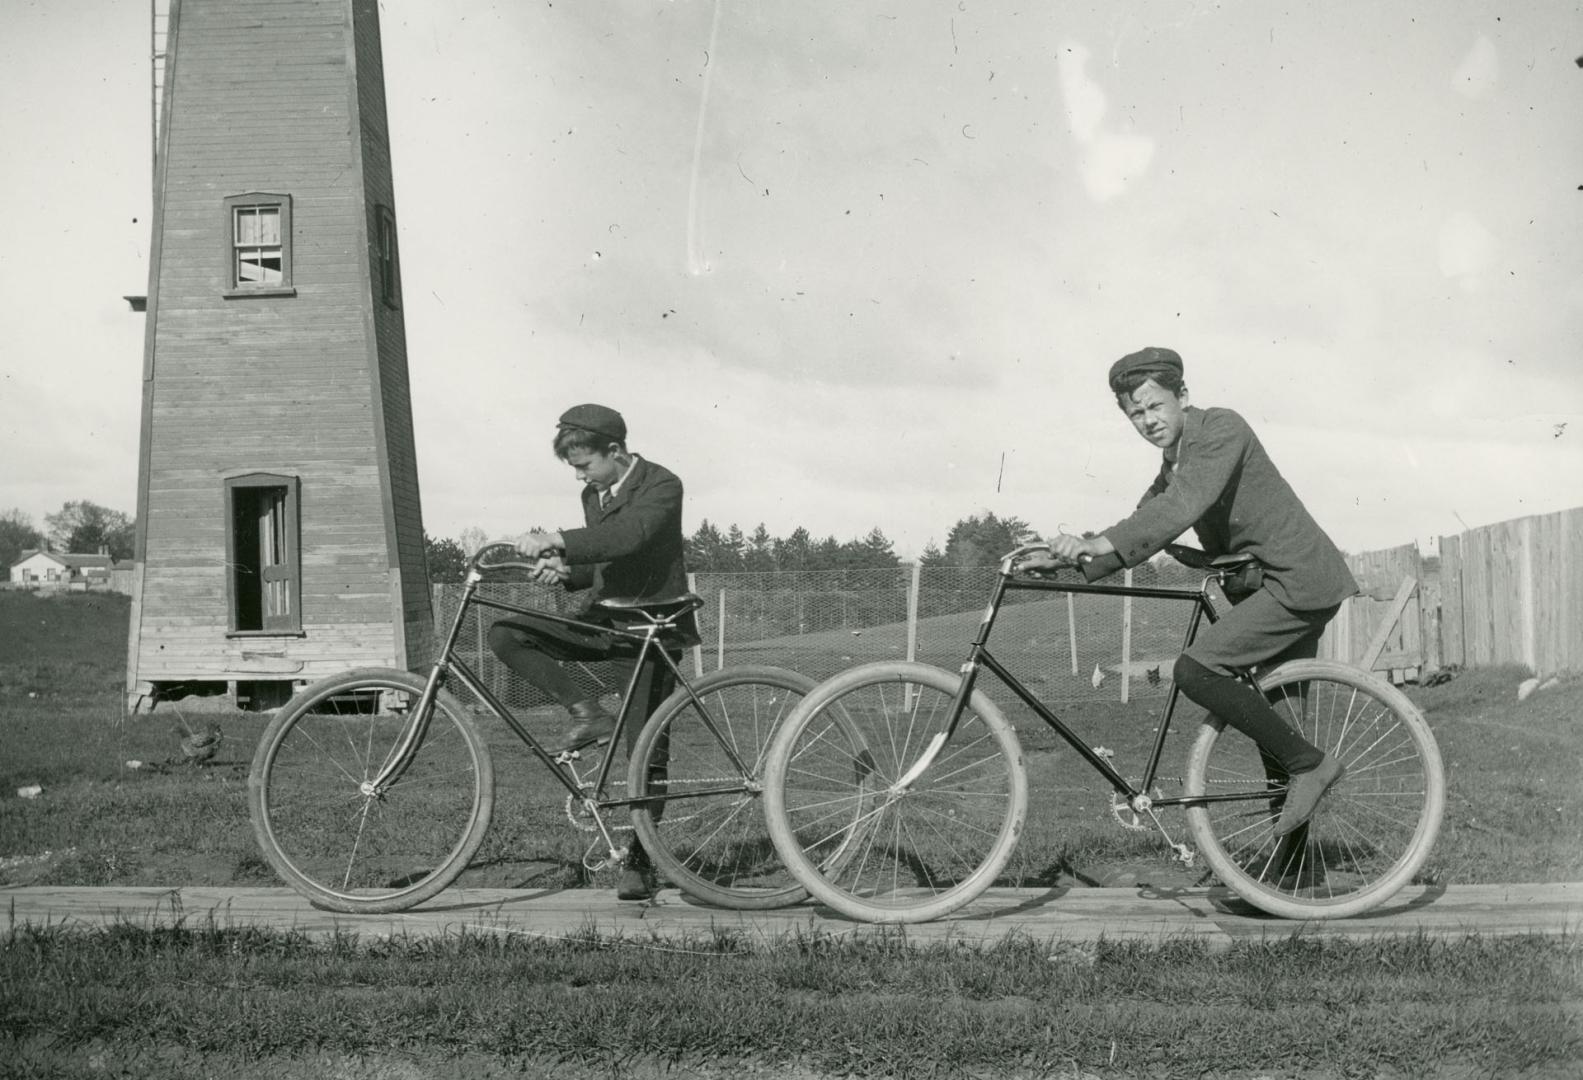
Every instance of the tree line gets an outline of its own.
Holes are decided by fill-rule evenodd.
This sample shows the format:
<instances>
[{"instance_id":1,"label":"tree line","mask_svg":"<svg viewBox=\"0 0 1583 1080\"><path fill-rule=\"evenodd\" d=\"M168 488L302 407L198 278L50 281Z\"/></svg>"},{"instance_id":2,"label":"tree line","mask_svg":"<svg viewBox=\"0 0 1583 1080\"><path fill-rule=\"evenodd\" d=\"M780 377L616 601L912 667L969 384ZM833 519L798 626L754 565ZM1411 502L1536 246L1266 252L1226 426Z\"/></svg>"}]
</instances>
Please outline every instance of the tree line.
<instances>
[{"instance_id":1,"label":"tree line","mask_svg":"<svg viewBox=\"0 0 1583 1080\"><path fill-rule=\"evenodd\" d=\"M46 550L56 554L98 554L103 550L117 561L133 558L135 548L135 524L133 519L123 512L107 508L88 500L67 501L58 512L45 515L42 530L35 526L30 515L17 508L0 511L0 572L19 561L24 551Z\"/></svg>"},{"instance_id":2,"label":"tree line","mask_svg":"<svg viewBox=\"0 0 1583 1080\"><path fill-rule=\"evenodd\" d=\"M749 533L733 522L723 528L705 518L685 542L686 567L693 573L768 573L806 571L854 571L895 568L903 564L891 541L878 526L862 537L842 541L831 535L816 539L808 529L799 526L785 537L772 536L762 522ZM987 511L959 519L947 532L944 547L930 540L918 560L925 569L949 567L991 567L1031 531L1027 522L1013 516L1001 517ZM486 542L482 530L467 529L459 539L425 537L430 579L436 582L462 581L470 554Z\"/></svg>"}]
</instances>

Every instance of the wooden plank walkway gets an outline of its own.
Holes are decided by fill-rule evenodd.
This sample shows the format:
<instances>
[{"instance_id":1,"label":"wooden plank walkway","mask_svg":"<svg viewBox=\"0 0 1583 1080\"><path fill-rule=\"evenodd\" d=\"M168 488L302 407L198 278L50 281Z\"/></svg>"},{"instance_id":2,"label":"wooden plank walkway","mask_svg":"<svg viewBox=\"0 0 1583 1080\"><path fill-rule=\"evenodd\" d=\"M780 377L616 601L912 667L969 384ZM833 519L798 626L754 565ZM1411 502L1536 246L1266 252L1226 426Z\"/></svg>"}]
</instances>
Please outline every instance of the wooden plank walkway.
<instances>
[{"instance_id":1,"label":"wooden plank walkway","mask_svg":"<svg viewBox=\"0 0 1583 1080\"><path fill-rule=\"evenodd\" d=\"M1220 889L1064 888L1049 890L992 890L952 917L925 924L887 928L853 922L812 904L764 912L740 912L702 906L674 890L663 890L653 903L622 903L608 890L453 889L418 909L388 915L356 916L319 911L287 888L0 888L8 926L93 928L119 924L152 927L263 926L319 936L349 932L368 937L486 932L532 935L551 939L589 932L630 940L688 940L726 932L770 945L798 936L899 935L916 942L988 942L1015 935L1035 940L1063 941L1196 939L1222 947L1238 939L1282 938L1295 934L1335 939L1412 934L1444 939L1525 934L1574 935L1583 929L1583 883L1409 887L1377 912L1347 920L1300 922L1265 917Z\"/></svg>"}]
</instances>

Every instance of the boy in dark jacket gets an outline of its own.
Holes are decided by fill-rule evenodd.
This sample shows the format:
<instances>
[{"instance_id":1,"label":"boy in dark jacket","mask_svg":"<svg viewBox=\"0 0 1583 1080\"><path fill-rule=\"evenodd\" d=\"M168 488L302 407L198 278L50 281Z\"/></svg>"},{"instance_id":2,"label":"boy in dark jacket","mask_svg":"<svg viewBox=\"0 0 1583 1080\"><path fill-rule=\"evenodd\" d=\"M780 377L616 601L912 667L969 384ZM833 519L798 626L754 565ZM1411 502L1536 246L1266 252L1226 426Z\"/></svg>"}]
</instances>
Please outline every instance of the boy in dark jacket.
<instances>
[{"instance_id":1,"label":"boy in dark jacket","mask_svg":"<svg viewBox=\"0 0 1583 1080\"><path fill-rule=\"evenodd\" d=\"M667 600L689 592L683 556L682 482L667 469L630 452L626 446L627 428L619 412L598 404L574 406L560 417L553 445L556 456L572 467L583 486L581 498L585 526L544 533L534 531L520 548L527 557L542 560L534 579L590 592L579 620L610 625L612 616L595 605L603 598ZM568 708L572 722L563 740L569 750L608 741L617 722L562 666L564 662L613 660L622 686L630 679L637 645L612 635L567 626L529 615L514 615L495 621L488 634L489 647L509 668ZM646 662L635 692L641 722L674 690L674 678L662 662ZM642 850L635 842L617 889L622 899L646 899L654 893L653 872ZM697 643L696 628L689 614L673 647ZM629 721L626 746L630 752L642 723Z\"/></svg>"},{"instance_id":2,"label":"boy in dark jacket","mask_svg":"<svg viewBox=\"0 0 1583 1080\"><path fill-rule=\"evenodd\" d=\"M1235 670L1314 656L1325 625L1358 588L1341 554L1287 484L1244 419L1230 409L1190 407L1179 354L1154 346L1121 358L1110 368L1109 383L1118 404L1140 435L1163 451L1161 470L1132 515L1091 538L1060 535L1051 542L1052 558L1026 563L1029 568L1079 560L1089 580L1143 562L1191 526L1207 555L1250 554L1263 569L1263 585L1204 630L1175 664L1174 677L1183 694L1258 743L1273 777L1290 779L1276 833L1285 836L1308 820L1325 792L1345 773L1342 761L1312 745L1282 719L1254 687L1234 677Z\"/></svg>"}]
</instances>

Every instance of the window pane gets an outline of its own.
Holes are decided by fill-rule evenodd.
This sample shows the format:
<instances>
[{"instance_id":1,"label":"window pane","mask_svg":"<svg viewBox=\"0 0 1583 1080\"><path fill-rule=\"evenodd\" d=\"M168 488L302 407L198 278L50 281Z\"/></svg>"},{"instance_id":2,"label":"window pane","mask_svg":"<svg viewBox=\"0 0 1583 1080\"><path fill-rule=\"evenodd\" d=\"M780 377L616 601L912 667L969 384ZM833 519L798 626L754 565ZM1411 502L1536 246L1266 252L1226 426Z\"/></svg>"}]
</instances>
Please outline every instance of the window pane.
<instances>
[{"instance_id":1,"label":"window pane","mask_svg":"<svg viewBox=\"0 0 1583 1080\"><path fill-rule=\"evenodd\" d=\"M254 249L238 251L237 276L237 284L279 284L283 282L283 261L280 249Z\"/></svg>"},{"instance_id":2,"label":"window pane","mask_svg":"<svg viewBox=\"0 0 1583 1080\"><path fill-rule=\"evenodd\" d=\"M235 232L234 243L238 246L281 245L280 208L271 206L236 207L235 214Z\"/></svg>"},{"instance_id":3,"label":"window pane","mask_svg":"<svg viewBox=\"0 0 1583 1080\"><path fill-rule=\"evenodd\" d=\"M259 233L260 237L258 243L265 245L272 245L279 246L281 242L280 221L280 209L276 207L258 207L257 209Z\"/></svg>"}]
</instances>

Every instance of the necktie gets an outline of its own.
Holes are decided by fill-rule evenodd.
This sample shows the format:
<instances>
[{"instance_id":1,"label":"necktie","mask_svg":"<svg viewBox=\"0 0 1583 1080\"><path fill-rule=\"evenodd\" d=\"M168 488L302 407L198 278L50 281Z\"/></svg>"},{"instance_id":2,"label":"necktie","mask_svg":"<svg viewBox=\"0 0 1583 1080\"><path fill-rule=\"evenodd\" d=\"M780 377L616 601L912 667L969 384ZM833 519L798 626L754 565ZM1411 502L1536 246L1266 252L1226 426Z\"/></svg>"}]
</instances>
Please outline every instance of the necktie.
<instances>
[{"instance_id":1,"label":"necktie","mask_svg":"<svg viewBox=\"0 0 1583 1080\"><path fill-rule=\"evenodd\" d=\"M607 489L599 493L599 502L601 510L607 508L613 497L612 492Z\"/></svg>"}]
</instances>

